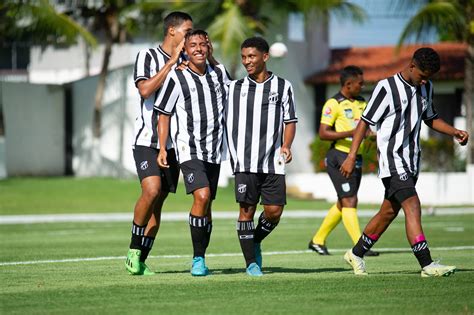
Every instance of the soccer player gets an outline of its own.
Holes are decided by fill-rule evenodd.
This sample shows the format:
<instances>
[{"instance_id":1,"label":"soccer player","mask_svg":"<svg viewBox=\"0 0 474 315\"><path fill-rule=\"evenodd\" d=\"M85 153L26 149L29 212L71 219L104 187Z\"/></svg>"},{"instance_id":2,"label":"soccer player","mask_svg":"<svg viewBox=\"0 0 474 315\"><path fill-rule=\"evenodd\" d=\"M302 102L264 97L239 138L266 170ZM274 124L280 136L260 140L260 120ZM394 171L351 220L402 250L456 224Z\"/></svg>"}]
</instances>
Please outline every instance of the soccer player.
<instances>
[{"instance_id":1,"label":"soccer player","mask_svg":"<svg viewBox=\"0 0 474 315\"><path fill-rule=\"evenodd\" d=\"M194 30L186 34L184 47L189 60L188 68L183 71L176 69L169 74L155 103L155 108L161 113L159 123L159 137L160 145L165 145L170 134L173 140L178 161L183 174L187 194L193 193L193 202L189 216L189 222L194 253L191 271L192 276L207 276L209 271L205 263L205 253L209 243L212 229L211 205L216 196L224 140L224 108L227 92L227 86L230 82L225 67L219 64L211 66L206 63L210 47L208 43L207 32L200 30ZM161 168L169 168L169 153L161 149L157 160Z\"/></svg>"},{"instance_id":2,"label":"soccer player","mask_svg":"<svg viewBox=\"0 0 474 315\"><path fill-rule=\"evenodd\" d=\"M262 276L261 242L278 225L286 200L285 164L291 162L292 158L291 146L295 136L297 117L295 107L293 88L290 82L268 71L265 64L269 58L269 45L262 37L253 37L245 40L241 45L241 61L248 74L245 78L232 82L229 88L227 126L227 133L232 166L235 177L235 196L240 208L240 212L236 227L241 247L246 263L246 272L251 276ZM260 200L264 210L261 214L256 229L253 221L257 205Z\"/></svg>"},{"instance_id":3,"label":"soccer player","mask_svg":"<svg viewBox=\"0 0 474 315\"><path fill-rule=\"evenodd\" d=\"M383 202L378 213L373 217L365 228L361 237L355 246L344 254L344 258L352 267L356 275L367 275L363 258L365 254L375 243L403 208L405 219L406 233L413 252L421 267L421 277L442 276L447 276L455 272L456 267L442 265L433 261L431 257L429 247L421 225L421 206L415 187L419 173L420 157L420 148L419 144L421 121L438 132L452 136L463 146L467 143L469 136L466 131L459 130L448 124L439 117L433 105L433 83L428 79L440 70L440 58L436 51L430 48L421 48L416 50L410 62L403 71L383 80L379 81L356 129L348 156L341 166L340 171L344 176L349 177L353 171L356 160L356 154L369 124L377 127L377 145L379 153L379 175L385 187L385 194Z\"/></svg>"},{"instance_id":4,"label":"soccer player","mask_svg":"<svg viewBox=\"0 0 474 315\"><path fill-rule=\"evenodd\" d=\"M134 81L140 95L140 105L135 122L135 140L133 144L133 152L137 171L141 186L141 194L135 205L132 227L131 241L125 264L126 269L133 275L149 275L153 274L145 263L147 257L152 247L160 225L161 211L164 202L169 192L175 193L179 174L179 168L170 142L164 142L161 147L169 151L169 168L160 169L157 162L159 148L157 126L158 114L153 110L154 102L163 83L169 72L178 64L182 62L181 53L184 43L184 35L193 28L192 18L188 14L181 12L172 12L164 18L164 39L162 44L156 48L145 49L139 52L136 59L134 71Z\"/></svg>"},{"instance_id":5,"label":"soccer player","mask_svg":"<svg viewBox=\"0 0 474 315\"><path fill-rule=\"evenodd\" d=\"M327 170L338 196L338 200L330 209L318 230L309 243L308 248L321 255L329 255L326 245L326 238L342 219L344 226L354 244L356 244L361 235L359 223L356 210L358 201L357 195L362 175L362 156L360 147L356 160L355 171L350 178L346 178L340 173L339 168L349 152L352 141L352 135L366 105L366 100L359 95L364 85L363 72L359 67L351 65L344 68L340 74L341 90L326 102L323 108L319 133L320 139L332 141L332 145L326 156L325 162ZM377 256L379 252L369 251L365 255Z\"/></svg>"}]
</instances>

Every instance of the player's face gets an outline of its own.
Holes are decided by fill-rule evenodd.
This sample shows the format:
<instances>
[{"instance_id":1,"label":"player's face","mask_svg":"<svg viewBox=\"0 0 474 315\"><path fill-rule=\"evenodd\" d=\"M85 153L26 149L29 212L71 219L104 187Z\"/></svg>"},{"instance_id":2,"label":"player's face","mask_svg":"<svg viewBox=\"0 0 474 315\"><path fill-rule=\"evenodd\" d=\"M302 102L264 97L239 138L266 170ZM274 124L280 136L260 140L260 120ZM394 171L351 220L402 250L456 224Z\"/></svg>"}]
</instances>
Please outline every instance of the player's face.
<instances>
[{"instance_id":1,"label":"player's face","mask_svg":"<svg viewBox=\"0 0 474 315\"><path fill-rule=\"evenodd\" d=\"M412 63L410 67L410 80L413 85L418 86L426 84L429 79L433 74L428 71L424 71L420 70L416 64Z\"/></svg>"},{"instance_id":2,"label":"player's face","mask_svg":"<svg viewBox=\"0 0 474 315\"><path fill-rule=\"evenodd\" d=\"M349 86L348 84L350 95L354 97L359 96L364 86L364 80L362 75L358 75L355 77L353 77L349 79Z\"/></svg>"},{"instance_id":3,"label":"player's face","mask_svg":"<svg viewBox=\"0 0 474 315\"><path fill-rule=\"evenodd\" d=\"M173 27L174 35L174 39L176 44L180 43L185 36L187 32L191 31L193 29L193 25L192 21L188 20L186 20L181 24L176 27Z\"/></svg>"},{"instance_id":4,"label":"player's face","mask_svg":"<svg viewBox=\"0 0 474 315\"><path fill-rule=\"evenodd\" d=\"M196 65L201 65L206 63L207 56L208 50L208 44L207 40L205 36L195 35L188 38L185 43L185 51L189 58L190 62Z\"/></svg>"},{"instance_id":5,"label":"player's face","mask_svg":"<svg viewBox=\"0 0 474 315\"><path fill-rule=\"evenodd\" d=\"M265 63L269 57L268 53L261 52L257 48L251 47L242 48L241 53L241 61L246 70L249 75L257 75L265 70Z\"/></svg>"}]
</instances>

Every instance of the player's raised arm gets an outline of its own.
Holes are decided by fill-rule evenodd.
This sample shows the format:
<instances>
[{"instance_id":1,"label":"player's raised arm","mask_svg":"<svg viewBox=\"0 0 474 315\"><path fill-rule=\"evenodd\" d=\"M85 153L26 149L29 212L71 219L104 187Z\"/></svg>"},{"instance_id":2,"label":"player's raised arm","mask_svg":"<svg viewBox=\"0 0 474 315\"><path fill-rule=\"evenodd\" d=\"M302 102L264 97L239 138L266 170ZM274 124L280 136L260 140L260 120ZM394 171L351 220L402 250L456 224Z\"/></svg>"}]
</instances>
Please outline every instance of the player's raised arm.
<instances>
[{"instance_id":1,"label":"player's raised arm","mask_svg":"<svg viewBox=\"0 0 474 315\"><path fill-rule=\"evenodd\" d=\"M354 169L356 158L357 153L361 143L364 138L368 128L368 123L363 120L360 120L354 132L353 138L350 151L346 159L342 164L340 168L341 173L347 178L350 177Z\"/></svg>"}]
</instances>

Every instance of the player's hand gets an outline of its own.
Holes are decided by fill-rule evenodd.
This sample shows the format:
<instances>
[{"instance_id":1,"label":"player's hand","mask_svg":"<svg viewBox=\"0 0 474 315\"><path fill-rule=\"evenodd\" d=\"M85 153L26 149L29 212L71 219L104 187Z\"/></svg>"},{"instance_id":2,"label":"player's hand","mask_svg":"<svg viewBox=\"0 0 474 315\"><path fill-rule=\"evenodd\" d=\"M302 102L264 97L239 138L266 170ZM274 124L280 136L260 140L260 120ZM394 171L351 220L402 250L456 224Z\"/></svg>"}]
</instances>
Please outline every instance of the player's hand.
<instances>
[{"instance_id":1,"label":"player's hand","mask_svg":"<svg viewBox=\"0 0 474 315\"><path fill-rule=\"evenodd\" d=\"M459 143L459 144L463 146L467 144L469 136L469 135L466 131L460 130L456 130L454 134L454 136Z\"/></svg>"},{"instance_id":2,"label":"player's hand","mask_svg":"<svg viewBox=\"0 0 474 315\"><path fill-rule=\"evenodd\" d=\"M167 154L166 150L161 150L160 148L160 151L158 155L157 160L158 165L162 168L169 168L169 166L167 162Z\"/></svg>"},{"instance_id":3,"label":"player's hand","mask_svg":"<svg viewBox=\"0 0 474 315\"><path fill-rule=\"evenodd\" d=\"M173 51L171 56L170 57L171 62L173 62L173 64L177 62L184 47L185 39L183 38L181 42L178 45Z\"/></svg>"},{"instance_id":4,"label":"player's hand","mask_svg":"<svg viewBox=\"0 0 474 315\"><path fill-rule=\"evenodd\" d=\"M188 68L189 62L190 61L185 60L175 68L181 71L186 70Z\"/></svg>"},{"instance_id":5,"label":"player's hand","mask_svg":"<svg viewBox=\"0 0 474 315\"><path fill-rule=\"evenodd\" d=\"M354 169L355 165L355 158L352 158L348 156L342 164L340 168L340 171L343 176L347 178L349 178L351 175Z\"/></svg>"},{"instance_id":6,"label":"player's hand","mask_svg":"<svg viewBox=\"0 0 474 315\"><path fill-rule=\"evenodd\" d=\"M213 56L213 46L211 40L210 41L209 36L206 36L207 43L208 47L208 58Z\"/></svg>"},{"instance_id":7,"label":"player's hand","mask_svg":"<svg viewBox=\"0 0 474 315\"><path fill-rule=\"evenodd\" d=\"M287 147L282 146L280 152L285 158L285 160L284 160L286 164L290 163L292 160L292 156L291 149Z\"/></svg>"}]
</instances>

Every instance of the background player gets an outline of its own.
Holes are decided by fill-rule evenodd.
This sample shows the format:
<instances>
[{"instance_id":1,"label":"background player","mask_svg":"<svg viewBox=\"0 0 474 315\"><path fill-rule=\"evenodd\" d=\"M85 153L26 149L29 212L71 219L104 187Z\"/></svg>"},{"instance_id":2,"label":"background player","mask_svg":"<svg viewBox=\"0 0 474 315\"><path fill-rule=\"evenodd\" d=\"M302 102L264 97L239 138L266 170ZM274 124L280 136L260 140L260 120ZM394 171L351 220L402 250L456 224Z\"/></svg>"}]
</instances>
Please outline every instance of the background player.
<instances>
[{"instance_id":1,"label":"background player","mask_svg":"<svg viewBox=\"0 0 474 315\"><path fill-rule=\"evenodd\" d=\"M354 134L352 146L347 158L341 166L341 173L348 178L353 171L357 151L369 125L377 125L377 144L379 155L379 175L385 187L385 198L378 213L370 220L357 244L345 254L344 258L352 267L356 275L366 275L365 264L363 256L374 244L398 214L400 209L404 209L407 238L422 269L421 277L440 276L447 276L455 272L456 267L443 265L433 262L421 224L421 206L415 187L419 173L420 155L419 139L422 119L429 127L439 132L452 136L463 146L467 143L469 136L467 132L454 128L438 117L433 104L433 85L429 78L440 70L440 57L432 48L420 48L415 52L411 61L403 71L389 78L379 81L366 108Z\"/></svg>"},{"instance_id":2,"label":"background player","mask_svg":"<svg viewBox=\"0 0 474 315\"><path fill-rule=\"evenodd\" d=\"M245 40L241 46L241 53L242 63L249 75L241 80L231 82L229 89L227 124L227 132L232 165L235 176L235 195L240 208L239 218L237 222L237 232L244 257L246 261L247 273L252 276L261 276L262 259L261 252L261 242L278 225L286 200L285 164L292 161L291 146L295 136L297 118L295 108L294 95L291 83L266 70L266 62L269 58L269 45L263 38L253 37ZM264 210L259 217L257 228L254 227L254 216L260 197Z\"/></svg>"},{"instance_id":3,"label":"background player","mask_svg":"<svg viewBox=\"0 0 474 315\"><path fill-rule=\"evenodd\" d=\"M350 150L354 131L366 105L366 100L359 95L364 85L363 72L359 67L351 65L344 68L340 74L341 89L338 93L328 100L323 107L319 132L320 139L332 141L332 145L326 156L325 162L327 170L338 196L338 200L330 209L318 230L309 243L308 248L322 255L329 255L326 245L326 238L342 219L345 228L355 245L361 235L357 214L358 192L362 175L362 145L359 149L356 160L355 170L350 178L346 178L340 173L339 168ZM365 256L377 256L378 252L368 251Z\"/></svg>"}]
</instances>

